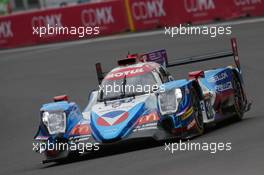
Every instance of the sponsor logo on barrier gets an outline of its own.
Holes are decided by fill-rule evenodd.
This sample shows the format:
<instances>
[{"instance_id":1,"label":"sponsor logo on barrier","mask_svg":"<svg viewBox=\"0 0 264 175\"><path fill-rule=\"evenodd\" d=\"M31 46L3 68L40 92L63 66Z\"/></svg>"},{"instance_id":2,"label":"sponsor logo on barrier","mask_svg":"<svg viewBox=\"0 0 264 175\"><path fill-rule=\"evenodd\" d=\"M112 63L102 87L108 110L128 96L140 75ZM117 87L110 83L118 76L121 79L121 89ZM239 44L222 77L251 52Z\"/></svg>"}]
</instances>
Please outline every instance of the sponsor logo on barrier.
<instances>
[{"instance_id":1,"label":"sponsor logo on barrier","mask_svg":"<svg viewBox=\"0 0 264 175\"><path fill-rule=\"evenodd\" d=\"M64 26L62 24L62 14L55 14L51 15L39 16L34 16L32 19L32 27L47 27L48 25L52 27L60 27Z\"/></svg>"},{"instance_id":2,"label":"sponsor logo on barrier","mask_svg":"<svg viewBox=\"0 0 264 175\"><path fill-rule=\"evenodd\" d=\"M101 7L103 8L87 9L83 10L81 14L81 19L84 26L90 26L105 25L110 24L115 22L112 11L112 7Z\"/></svg>"},{"instance_id":3,"label":"sponsor logo on barrier","mask_svg":"<svg viewBox=\"0 0 264 175\"><path fill-rule=\"evenodd\" d=\"M192 13L204 11L215 9L215 4L214 0L184 0L184 4L185 8L188 13Z\"/></svg>"},{"instance_id":4,"label":"sponsor logo on barrier","mask_svg":"<svg viewBox=\"0 0 264 175\"><path fill-rule=\"evenodd\" d=\"M237 6L238 6L253 5L262 3L262 0L234 0L234 1L236 5Z\"/></svg>"},{"instance_id":5,"label":"sponsor logo on barrier","mask_svg":"<svg viewBox=\"0 0 264 175\"><path fill-rule=\"evenodd\" d=\"M166 16L166 12L164 9L164 0L153 0L151 1L145 1L135 2L131 5L132 11L133 16L135 20L144 20L153 18L157 17L161 17Z\"/></svg>"},{"instance_id":6,"label":"sponsor logo on barrier","mask_svg":"<svg viewBox=\"0 0 264 175\"><path fill-rule=\"evenodd\" d=\"M12 24L11 21L2 21L4 22L0 22L0 38L9 38L14 36L13 34L12 27L11 29Z\"/></svg>"}]
</instances>

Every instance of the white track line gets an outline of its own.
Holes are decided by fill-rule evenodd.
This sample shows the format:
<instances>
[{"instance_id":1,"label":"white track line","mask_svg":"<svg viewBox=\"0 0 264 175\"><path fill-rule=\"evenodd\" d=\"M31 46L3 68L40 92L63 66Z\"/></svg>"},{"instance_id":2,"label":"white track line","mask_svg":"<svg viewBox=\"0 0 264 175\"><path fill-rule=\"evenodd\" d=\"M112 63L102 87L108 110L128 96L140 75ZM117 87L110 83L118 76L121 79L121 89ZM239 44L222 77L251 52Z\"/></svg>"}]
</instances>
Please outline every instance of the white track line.
<instances>
[{"instance_id":1,"label":"white track line","mask_svg":"<svg viewBox=\"0 0 264 175\"><path fill-rule=\"evenodd\" d=\"M61 43L53 43L44 45L32 46L21 48L17 48L5 50L0 50L0 54L10 53L21 52L30 51L40 49L49 49L54 50L69 46L84 44L86 44L98 42L109 41L116 40L133 38L149 36L159 35L164 33L166 31L162 30L158 30L154 31L151 31L136 33L121 34L112 36L108 36L92 39L82 40L72 41ZM213 24L209 24L199 25L197 26L209 26L207 27L214 26L231 26L244 24L248 24L264 22L264 17L260 17L262 18L245 19L237 20L233 21L223 22Z\"/></svg>"}]
</instances>

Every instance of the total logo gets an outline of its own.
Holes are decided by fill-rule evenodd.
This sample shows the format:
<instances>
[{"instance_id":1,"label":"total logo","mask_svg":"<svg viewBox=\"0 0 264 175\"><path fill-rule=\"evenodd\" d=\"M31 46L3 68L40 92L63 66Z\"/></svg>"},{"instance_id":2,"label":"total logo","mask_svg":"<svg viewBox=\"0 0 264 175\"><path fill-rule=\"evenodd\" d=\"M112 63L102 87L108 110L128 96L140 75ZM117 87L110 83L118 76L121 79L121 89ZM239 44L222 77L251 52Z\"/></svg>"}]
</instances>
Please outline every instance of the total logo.
<instances>
[{"instance_id":1,"label":"total logo","mask_svg":"<svg viewBox=\"0 0 264 175\"><path fill-rule=\"evenodd\" d=\"M108 112L108 113L101 115L103 116L98 117L97 122L98 125L103 126L111 126L119 124L125 121L128 117L128 112L120 110L116 111Z\"/></svg>"},{"instance_id":2,"label":"total logo","mask_svg":"<svg viewBox=\"0 0 264 175\"><path fill-rule=\"evenodd\" d=\"M47 27L49 25L51 27L60 27L64 26L62 24L62 14L56 14L52 15L38 16L34 16L32 19L32 27Z\"/></svg>"},{"instance_id":3,"label":"total logo","mask_svg":"<svg viewBox=\"0 0 264 175\"><path fill-rule=\"evenodd\" d=\"M234 0L234 1L237 7L238 6L253 5L257 4L262 3L262 0Z\"/></svg>"},{"instance_id":4,"label":"total logo","mask_svg":"<svg viewBox=\"0 0 264 175\"><path fill-rule=\"evenodd\" d=\"M142 20L151 19L157 17L161 17L166 16L166 13L164 9L164 0L147 0L149 1L144 1L134 2L131 6L133 16L135 20Z\"/></svg>"},{"instance_id":5,"label":"total logo","mask_svg":"<svg viewBox=\"0 0 264 175\"><path fill-rule=\"evenodd\" d=\"M81 14L82 25L83 24L85 26L89 26L93 27L94 26L110 24L115 22L112 11L112 7L101 7L103 8L87 9L83 10Z\"/></svg>"},{"instance_id":6,"label":"total logo","mask_svg":"<svg viewBox=\"0 0 264 175\"><path fill-rule=\"evenodd\" d=\"M192 13L205 11L215 9L215 4L214 0L184 0L184 4L185 8L188 13Z\"/></svg>"},{"instance_id":7,"label":"total logo","mask_svg":"<svg viewBox=\"0 0 264 175\"><path fill-rule=\"evenodd\" d=\"M12 25L11 21L2 21L4 22L0 22L0 38L10 38L14 36L13 33L12 29Z\"/></svg>"}]
</instances>

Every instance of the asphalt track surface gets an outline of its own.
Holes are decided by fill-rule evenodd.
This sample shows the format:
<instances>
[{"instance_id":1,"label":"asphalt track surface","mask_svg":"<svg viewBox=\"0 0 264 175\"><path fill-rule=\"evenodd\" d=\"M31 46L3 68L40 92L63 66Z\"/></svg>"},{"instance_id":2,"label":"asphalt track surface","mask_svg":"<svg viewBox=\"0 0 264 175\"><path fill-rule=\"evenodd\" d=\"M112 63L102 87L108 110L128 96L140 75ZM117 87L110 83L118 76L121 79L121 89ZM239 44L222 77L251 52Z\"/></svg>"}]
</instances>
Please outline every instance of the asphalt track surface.
<instances>
[{"instance_id":1,"label":"asphalt track surface","mask_svg":"<svg viewBox=\"0 0 264 175\"><path fill-rule=\"evenodd\" d=\"M0 53L0 114L1 118L0 127L1 138L0 151L0 174L39 174L61 175L74 174L112 174L116 175L133 174L185 174L189 175L196 174L204 174L261 175L264 171L264 113L263 92L264 84L263 80L264 68L264 22L245 24L233 26L233 35L238 38L241 61L248 95L254 102L252 109L242 122L232 123L227 122L200 137L193 139L193 142L232 142L232 151L213 154L208 152L194 151L184 152L178 151L172 154L164 150L164 145L160 145L150 142L142 142L132 146L128 144L116 149L110 149L105 156L86 157L82 159L62 164L40 164L42 157L32 151L32 141L39 122L39 109L42 104L50 101L53 96L65 93L69 95L70 99L78 103L83 109L87 102L88 92L96 87L97 83L94 65L97 61L101 61L107 71L116 65L116 60L123 57L128 52L144 52L161 48L166 48L170 57L176 58L191 55L197 55L218 50L224 50L229 48L229 42L228 37L211 38L206 36L179 36L172 38L159 34L151 36L121 39L84 44L76 44L59 47L54 46L23 51L6 53ZM228 59L186 66L171 68L171 73L177 78L186 77L188 71L203 69L229 64Z\"/></svg>"}]
</instances>

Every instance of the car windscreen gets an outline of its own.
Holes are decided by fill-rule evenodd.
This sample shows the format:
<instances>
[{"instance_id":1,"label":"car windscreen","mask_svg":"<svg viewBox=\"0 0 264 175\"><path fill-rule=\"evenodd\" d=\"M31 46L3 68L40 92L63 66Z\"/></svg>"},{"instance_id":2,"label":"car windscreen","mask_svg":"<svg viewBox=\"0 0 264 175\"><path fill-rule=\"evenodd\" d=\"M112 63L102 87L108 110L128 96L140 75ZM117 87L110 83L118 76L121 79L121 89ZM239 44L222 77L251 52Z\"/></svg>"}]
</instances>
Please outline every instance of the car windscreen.
<instances>
[{"instance_id":1,"label":"car windscreen","mask_svg":"<svg viewBox=\"0 0 264 175\"><path fill-rule=\"evenodd\" d=\"M125 76L121 78L113 80L111 79L107 80L107 79L102 82L100 90L100 95L99 99L102 100L111 100L134 96L141 95L152 92L158 88L156 80L152 72L149 72L142 75L127 77Z\"/></svg>"}]
</instances>

